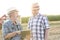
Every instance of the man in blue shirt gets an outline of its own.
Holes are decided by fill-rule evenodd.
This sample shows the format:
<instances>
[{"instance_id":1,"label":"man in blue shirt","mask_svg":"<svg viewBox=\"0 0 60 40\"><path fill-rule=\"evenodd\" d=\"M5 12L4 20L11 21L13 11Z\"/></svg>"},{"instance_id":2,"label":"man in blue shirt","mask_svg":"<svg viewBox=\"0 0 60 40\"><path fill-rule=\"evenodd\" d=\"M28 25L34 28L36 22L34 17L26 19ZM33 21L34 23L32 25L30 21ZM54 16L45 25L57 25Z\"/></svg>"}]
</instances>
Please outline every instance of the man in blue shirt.
<instances>
[{"instance_id":1,"label":"man in blue shirt","mask_svg":"<svg viewBox=\"0 0 60 40\"><path fill-rule=\"evenodd\" d=\"M15 8L14 10L9 11L8 16L9 14L9 20L3 23L2 27L3 39L4 40L21 40L21 32L22 28L20 24L21 23L17 21L18 16L18 12Z\"/></svg>"}]
</instances>

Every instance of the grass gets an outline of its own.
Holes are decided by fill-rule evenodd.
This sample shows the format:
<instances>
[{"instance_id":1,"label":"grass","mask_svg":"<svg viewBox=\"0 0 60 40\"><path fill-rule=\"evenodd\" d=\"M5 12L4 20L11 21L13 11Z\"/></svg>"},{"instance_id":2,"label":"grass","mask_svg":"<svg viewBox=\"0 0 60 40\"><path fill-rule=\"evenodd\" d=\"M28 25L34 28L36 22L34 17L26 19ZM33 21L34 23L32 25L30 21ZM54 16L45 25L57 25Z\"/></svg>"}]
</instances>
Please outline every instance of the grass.
<instances>
[{"instance_id":1,"label":"grass","mask_svg":"<svg viewBox=\"0 0 60 40\"><path fill-rule=\"evenodd\" d=\"M50 25L49 33L48 38L48 40L60 40L60 22L51 22ZM27 28L27 26L26 28L27 24L21 24L23 25L23 29L26 30ZM0 30L0 40L2 40L1 37L2 34Z\"/></svg>"},{"instance_id":2,"label":"grass","mask_svg":"<svg viewBox=\"0 0 60 40\"><path fill-rule=\"evenodd\" d=\"M49 33L48 40L60 40L60 25L52 25L50 29L49 28Z\"/></svg>"}]
</instances>

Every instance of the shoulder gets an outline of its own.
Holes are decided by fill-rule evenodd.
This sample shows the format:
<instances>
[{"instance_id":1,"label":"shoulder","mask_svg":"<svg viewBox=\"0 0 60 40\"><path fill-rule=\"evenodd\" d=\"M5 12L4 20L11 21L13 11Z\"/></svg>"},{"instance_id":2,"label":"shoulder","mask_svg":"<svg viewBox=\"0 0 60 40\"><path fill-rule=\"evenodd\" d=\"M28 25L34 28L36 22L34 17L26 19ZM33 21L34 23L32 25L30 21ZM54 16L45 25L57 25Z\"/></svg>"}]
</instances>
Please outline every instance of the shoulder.
<instances>
[{"instance_id":1,"label":"shoulder","mask_svg":"<svg viewBox=\"0 0 60 40\"><path fill-rule=\"evenodd\" d=\"M39 14L39 17L42 17L43 19L47 18L47 15L41 14Z\"/></svg>"},{"instance_id":2,"label":"shoulder","mask_svg":"<svg viewBox=\"0 0 60 40\"><path fill-rule=\"evenodd\" d=\"M10 22L11 21L8 20L4 21L5 22L1 25L4 26L8 26Z\"/></svg>"}]
</instances>

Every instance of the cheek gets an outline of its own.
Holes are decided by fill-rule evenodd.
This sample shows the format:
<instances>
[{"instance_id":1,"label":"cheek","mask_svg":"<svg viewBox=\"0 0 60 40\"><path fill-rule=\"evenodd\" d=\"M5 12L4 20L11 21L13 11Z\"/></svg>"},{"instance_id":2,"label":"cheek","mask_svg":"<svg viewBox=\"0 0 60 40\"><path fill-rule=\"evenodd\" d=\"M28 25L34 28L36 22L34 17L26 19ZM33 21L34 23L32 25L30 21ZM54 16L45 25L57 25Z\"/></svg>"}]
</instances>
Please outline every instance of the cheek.
<instances>
[{"instance_id":1,"label":"cheek","mask_svg":"<svg viewBox=\"0 0 60 40\"><path fill-rule=\"evenodd\" d=\"M31 12L33 13L37 13L37 10L33 11Z\"/></svg>"},{"instance_id":2,"label":"cheek","mask_svg":"<svg viewBox=\"0 0 60 40\"><path fill-rule=\"evenodd\" d=\"M10 17L14 20L16 20L16 17Z\"/></svg>"},{"instance_id":3,"label":"cheek","mask_svg":"<svg viewBox=\"0 0 60 40\"><path fill-rule=\"evenodd\" d=\"M32 14L35 14L35 12L32 12Z\"/></svg>"},{"instance_id":4,"label":"cheek","mask_svg":"<svg viewBox=\"0 0 60 40\"><path fill-rule=\"evenodd\" d=\"M35 13L37 11L33 10L32 13Z\"/></svg>"}]
</instances>

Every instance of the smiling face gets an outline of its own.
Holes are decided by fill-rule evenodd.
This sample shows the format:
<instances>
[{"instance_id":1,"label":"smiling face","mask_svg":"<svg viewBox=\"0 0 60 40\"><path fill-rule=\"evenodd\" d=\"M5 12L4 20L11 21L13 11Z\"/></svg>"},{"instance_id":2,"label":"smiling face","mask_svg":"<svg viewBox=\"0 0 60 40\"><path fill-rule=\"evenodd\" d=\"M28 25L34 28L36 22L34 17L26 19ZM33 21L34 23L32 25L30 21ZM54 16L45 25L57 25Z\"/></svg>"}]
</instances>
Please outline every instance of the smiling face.
<instances>
[{"instance_id":1,"label":"smiling face","mask_svg":"<svg viewBox=\"0 0 60 40\"><path fill-rule=\"evenodd\" d=\"M32 13L34 16L38 14L39 12L39 7L38 3L36 3L32 5Z\"/></svg>"}]
</instances>

